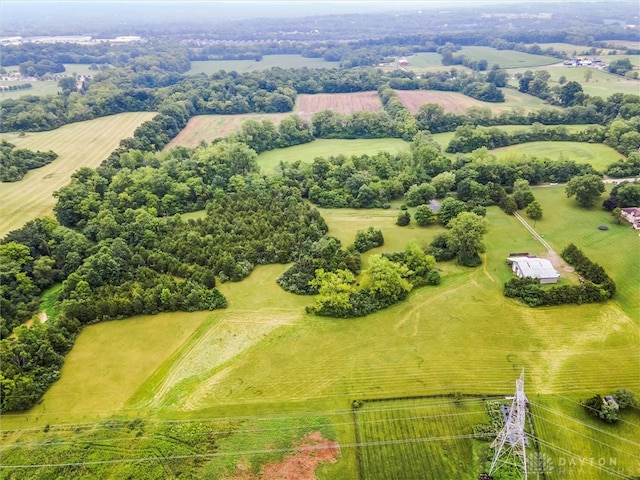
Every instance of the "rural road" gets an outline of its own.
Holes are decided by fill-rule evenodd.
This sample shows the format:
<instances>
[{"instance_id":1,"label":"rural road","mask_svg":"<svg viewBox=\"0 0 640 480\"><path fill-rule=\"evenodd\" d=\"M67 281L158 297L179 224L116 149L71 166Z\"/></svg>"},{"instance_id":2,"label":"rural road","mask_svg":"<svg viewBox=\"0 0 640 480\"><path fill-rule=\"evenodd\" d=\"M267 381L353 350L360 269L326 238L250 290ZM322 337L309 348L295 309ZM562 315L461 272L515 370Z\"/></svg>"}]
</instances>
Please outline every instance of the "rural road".
<instances>
[{"instance_id":1,"label":"rural road","mask_svg":"<svg viewBox=\"0 0 640 480\"><path fill-rule=\"evenodd\" d=\"M558 253L554 251L550 244L544 240L544 238L537 233L534 228L529 225L526 221L518 212L514 212L513 214L525 227L533 236L536 239L547 249L547 258L553 265L558 272L562 271L569 272L573 271L573 267L569 266L562 258Z\"/></svg>"}]
</instances>

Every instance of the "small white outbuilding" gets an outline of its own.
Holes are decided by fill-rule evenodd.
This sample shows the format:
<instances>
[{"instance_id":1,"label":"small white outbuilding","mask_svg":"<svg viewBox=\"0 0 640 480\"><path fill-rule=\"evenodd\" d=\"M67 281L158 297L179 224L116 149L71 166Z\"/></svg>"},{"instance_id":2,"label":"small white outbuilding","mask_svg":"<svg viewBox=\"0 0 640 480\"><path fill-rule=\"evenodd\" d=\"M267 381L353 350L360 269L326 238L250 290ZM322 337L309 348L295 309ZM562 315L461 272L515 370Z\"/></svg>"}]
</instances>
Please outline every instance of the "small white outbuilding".
<instances>
[{"instance_id":1,"label":"small white outbuilding","mask_svg":"<svg viewBox=\"0 0 640 480\"><path fill-rule=\"evenodd\" d=\"M550 261L542 258L527 256L516 256L512 257L508 257L507 262L511 267L513 272L519 277L529 277L538 279L541 284L546 284L557 283L560 274L554 269Z\"/></svg>"}]
</instances>

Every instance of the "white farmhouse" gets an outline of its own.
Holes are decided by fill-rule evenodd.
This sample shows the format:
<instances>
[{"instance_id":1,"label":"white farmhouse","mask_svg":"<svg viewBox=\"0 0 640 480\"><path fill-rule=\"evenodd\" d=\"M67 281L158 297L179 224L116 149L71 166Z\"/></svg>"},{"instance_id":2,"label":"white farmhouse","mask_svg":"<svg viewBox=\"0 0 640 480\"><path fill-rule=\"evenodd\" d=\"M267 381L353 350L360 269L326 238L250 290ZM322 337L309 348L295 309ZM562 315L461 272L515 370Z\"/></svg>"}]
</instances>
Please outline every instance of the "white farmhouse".
<instances>
[{"instance_id":1,"label":"white farmhouse","mask_svg":"<svg viewBox=\"0 0 640 480\"><path fill-rule=\"evenodd\" d=\"M519 277L529 277L538 279L541 284L546 284L557 283L560 274L554 269L550 261L540 258L529 256L514 256L507 258L507 262L511 267L513 272Z\"/></svg>"}]
</instances>

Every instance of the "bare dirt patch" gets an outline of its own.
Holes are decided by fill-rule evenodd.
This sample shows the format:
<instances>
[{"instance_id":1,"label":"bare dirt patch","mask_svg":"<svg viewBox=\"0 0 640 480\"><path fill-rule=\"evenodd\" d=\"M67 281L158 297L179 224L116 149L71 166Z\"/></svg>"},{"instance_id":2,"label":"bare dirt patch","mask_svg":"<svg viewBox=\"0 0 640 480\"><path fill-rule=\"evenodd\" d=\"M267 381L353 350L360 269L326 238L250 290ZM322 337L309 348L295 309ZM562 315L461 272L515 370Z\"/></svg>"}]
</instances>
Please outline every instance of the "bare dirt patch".
<instances>
[{"instance_id":1,"label":"bare dirt patch","mask_svg":"<svg viewBox=\"0 0 640 480\"><path fill-rule=\"evenodd\" d=\"M361 111L380 111L382 108L382 104L377 92L373 91L348 93L332 94L304 94L298 95L295 109L295 113L301 117L308 120L315 113L325 110L331 110L343 114L349 114Z\"/></svg>"},{"instance_id":2,"label":"bare dirt patch","mask_svg":"<svg viewBox=\"0 0 640 480\"><path fill-rule=\"evenodd\" d=\"M335 463L339 457L340 449L337 443L323 437L320 432L312 432L305 435L295 446L295 452L288 455L280 462L276 462L264 465L258 474L253 474L249 465L245 461L238 463L236 475L226 478L226 480L316 480L315 470L320 463Z\"/></svg>"}]
</instances>

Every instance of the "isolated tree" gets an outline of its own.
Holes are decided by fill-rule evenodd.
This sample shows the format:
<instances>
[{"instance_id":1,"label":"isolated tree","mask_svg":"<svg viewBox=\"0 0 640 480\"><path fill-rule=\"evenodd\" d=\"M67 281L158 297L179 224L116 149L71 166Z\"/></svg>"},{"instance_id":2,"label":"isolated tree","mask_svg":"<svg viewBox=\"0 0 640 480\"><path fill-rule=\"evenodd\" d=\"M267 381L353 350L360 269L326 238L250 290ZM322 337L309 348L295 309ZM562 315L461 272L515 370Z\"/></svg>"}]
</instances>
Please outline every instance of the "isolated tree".
<instances>
[{"instance_id":1,"label":"isolated tree","mask_svg":"<svg viewBox=\"0 0 640 480\"><path fill-rule=\"evenodd\" d=\"M567 197L571 197L575 195L577 203L583 207L589 207L593 206L595 202L605 190L605 186L604 183L600 177L594 174L585 175L573 177L567 184L565 191L566 191Z\"/></svg>"},{"instance_id":2,"label":"isolated tree","mask_svg":"<svg viewBox=\"0 0 640 480\"><path fill-rule=\"evenodd\" d=\"M532 201L527 207L526 212L527 216L533 220L534 220L534 228L535 228L537 220L541 219L543 214L542 208L540 204L537 200Z\"/></svg>"},{"instance_id":3,"label":"isolated tree","mask_svg":"<svg viewBox=\"0 0 640 480\"><path fill-rule=\"evenodd\" d=\"M558 96L561 104L566 107L573 106L581 103L584 98L584 95L582 87L578 82L573 81L569 81L559 89Z\"/></svg>"},{"instance_id":4,"label":"isolated tree","mask_svg":"<svg viewBox=\"0 0 640 480\"><path fill-rule=\"evenodd\" d=\"M77 90L77 83L76 78L67 76L62 78L58 81L58 85L61 89L64 96L67 97L73 92Z\"/></svg>"},{"instance_id":5,"label":"isolated tree","mask_svg":"<svg viewBox=\"0 0 640 480\"><path fill-rule=\"evenodd\" d=\"M411 185L408 190L405 194L406 205L413 207L423 204L427 204L430 200L434 198L436 193L435 188L429 183L423 183L419 185Z\"/></svg>"},{"instance_id":6,"label":"isolated tree","mask_svg":"<svg viewBox=\"0 0 640 480\"><path fill-rule=\"evenodd\" d=\"M409 212L407 211L403 211L398 214L398 215L396 223L398 226L405 226L409 225L411 220L411 216Z\"/></svg>"},{"instance_id":7,"label":"isolated tree","mask_svg":"<svg viewBox=\"0 0 640 480\"><path fill-rule=\"evenodd\" d=\"M449 235L451 248L455 253L459 264L471 267L481 265L481 260L479 254L485 251L482 241L482 237L487 231L488 221L484 218L470 212L462 212L455 218L448 223L451 230Z\"/></svg>"},{"instance_id":8,"label":"isolated tree","mask_svg":"<svg viewBox=\"0 0 640 480\"><path fill-rule=\"evenodd\" d=\"M427 205L419 205L416 209L414 216L415 220L418 225L422 227L427 226L433 224L437 221L437 217L435 212Z\"/></svg>"},{"instance_id":9,"label":"isolated tree","mask_svg":"<svg viewBox=\"0 0 640 480\"><path fill-rule=\"evenodd\" d=\"M525 207L535 200L535 198L532 192L528 181L524 179L521 179L514 182L513 198L517 205L519 210Z\"/></svg>"}]
</instances>

